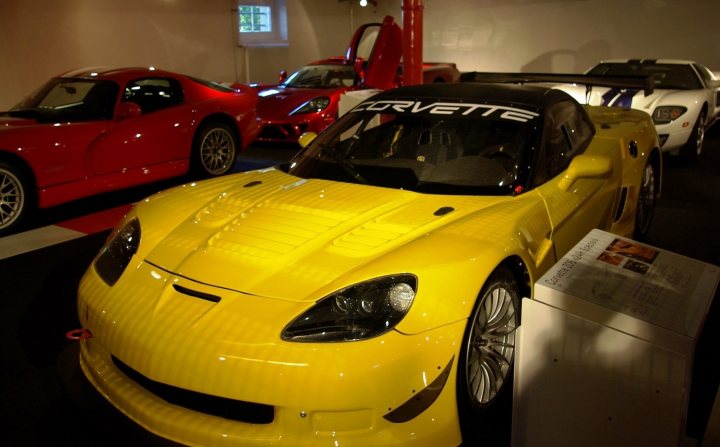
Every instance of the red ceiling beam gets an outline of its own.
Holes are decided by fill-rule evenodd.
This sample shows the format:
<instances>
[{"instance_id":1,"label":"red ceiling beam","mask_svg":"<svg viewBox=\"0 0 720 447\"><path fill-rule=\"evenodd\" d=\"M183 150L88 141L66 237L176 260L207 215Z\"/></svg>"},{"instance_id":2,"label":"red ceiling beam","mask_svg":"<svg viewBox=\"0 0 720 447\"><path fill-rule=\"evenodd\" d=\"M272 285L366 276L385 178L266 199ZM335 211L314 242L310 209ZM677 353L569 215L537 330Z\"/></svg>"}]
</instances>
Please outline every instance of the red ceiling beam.
<instances>
[{"instance_id":1,"label":"red ceiling beam","mask_svg":"<svg viewBox=\"0 0 720 447\"><path fill-rule=\"evenodd\" d=\"M424 10L423 0L403 0L402 4L403 22L403 85L414 85L422 83L422 62L423 8Z\"/></svg>"}]
</instances>

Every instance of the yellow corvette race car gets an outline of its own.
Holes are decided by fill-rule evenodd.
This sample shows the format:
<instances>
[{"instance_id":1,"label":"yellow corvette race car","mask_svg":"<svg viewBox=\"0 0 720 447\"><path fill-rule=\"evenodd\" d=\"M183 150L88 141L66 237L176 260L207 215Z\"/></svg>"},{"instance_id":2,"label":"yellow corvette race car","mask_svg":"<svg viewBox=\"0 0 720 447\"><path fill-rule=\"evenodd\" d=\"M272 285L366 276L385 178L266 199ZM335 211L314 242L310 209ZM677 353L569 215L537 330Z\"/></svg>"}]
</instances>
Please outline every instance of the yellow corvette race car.
<instances>
[{"instance_id":1,"label":"yellow corvette race car","mask_svg":"<svg viewBox=\"0 0 720 447\"><path fill-rule=\"evenodd\" d=\"M662 164L657 135L649 115L637 110L582 106L565 92L544 86L478 81L412 86L382 92L357 106L320 135L303 136L304 148L287 164L185 185L156 194L139 203L114 230L84 276L79 287L78 314L86 335L81 342L80 364L87 378L114 406L150 432L186 445L293 446L450 446L469 441L511 392L516 327L520 324L520 298L532 298L532 284L593 227L635 238L647 233L660 186Z\"/></svg>"}]
</instances>

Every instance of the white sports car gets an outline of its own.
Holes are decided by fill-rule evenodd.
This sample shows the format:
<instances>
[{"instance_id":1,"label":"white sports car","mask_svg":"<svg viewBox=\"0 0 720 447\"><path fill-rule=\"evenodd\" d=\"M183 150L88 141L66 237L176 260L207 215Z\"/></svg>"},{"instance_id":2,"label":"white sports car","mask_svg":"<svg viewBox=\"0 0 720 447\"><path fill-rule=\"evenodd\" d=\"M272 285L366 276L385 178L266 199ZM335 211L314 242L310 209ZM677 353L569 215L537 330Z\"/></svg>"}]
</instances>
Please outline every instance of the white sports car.
<instances>
[{"instance_id":1,"label":"white sports car","mask_svg":"<svg viewBox=\"0 0 720 447\"><path fill-rule=\"evenodd\" d=\"M623 90L615 88L594 88L589 92L581 85L565 85L557 87L569 93L581 103L640 109L651 115L660 139L661 151L679 155L691 162L701 153L705 132L718 117L720 110L720 79L710 70L704 66L695 62L684 60L652 59L604 60L586 72L588 76L652 76L654 81L654 93L648 96L643 95L640 90Z\"/></svg>"}]
</instances>

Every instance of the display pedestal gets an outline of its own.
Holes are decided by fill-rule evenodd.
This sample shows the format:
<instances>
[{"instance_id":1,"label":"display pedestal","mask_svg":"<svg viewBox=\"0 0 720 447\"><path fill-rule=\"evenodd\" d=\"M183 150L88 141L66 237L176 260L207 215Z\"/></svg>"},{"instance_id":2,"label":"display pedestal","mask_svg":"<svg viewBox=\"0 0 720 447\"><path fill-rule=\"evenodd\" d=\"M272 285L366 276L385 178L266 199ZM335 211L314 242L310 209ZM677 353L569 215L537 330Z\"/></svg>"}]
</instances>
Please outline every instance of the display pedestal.
<instances>
[{"instance_id":1,"label":"display pedestal","mask_svg":"<svg viewBox=\"0 0 720 447\"><path fill-rule=\"evenodd\" d=\"M688 398L695 346L720 278L718 267L594 229L552 268L535 283L534 300L524 299L516 355L512 443L513 447L578 446L679 446L684 437Z\"/></svg>"}]
</instances>

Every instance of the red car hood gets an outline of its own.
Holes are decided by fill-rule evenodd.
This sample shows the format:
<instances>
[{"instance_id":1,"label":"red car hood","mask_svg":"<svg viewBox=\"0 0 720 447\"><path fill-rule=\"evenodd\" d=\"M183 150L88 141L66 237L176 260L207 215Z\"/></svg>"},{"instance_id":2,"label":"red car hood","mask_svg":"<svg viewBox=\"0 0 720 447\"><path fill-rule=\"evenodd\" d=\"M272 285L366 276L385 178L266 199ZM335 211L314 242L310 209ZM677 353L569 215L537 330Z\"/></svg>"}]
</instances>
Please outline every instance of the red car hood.
<instances>
[{"instance_id":1,"label":"red car hood","mask_svg":"<svg viewBox=\"0 0 720 447\"><path fill-rule=\"evenodd\" d=\"M262 117L264 121L273 120L286 120L291 113L307 101L322 96L331 97L349 89L347 88L285 88L281 87L264 90L259 93L260 97L258 103L257 110L258 116Z\"/></svg>"},{"instance_id":2,"label":"red car hood","mask_svg":"<svg viewBox=\"0 0 720 447\"><path fill-rule=\"evenodd\" d=\"M36 120L27 118L18 118L7 116L0 116L0 130L7 127L18 126L22 126L35 125L39 123Z\"/></svg>"}]
</instances>

